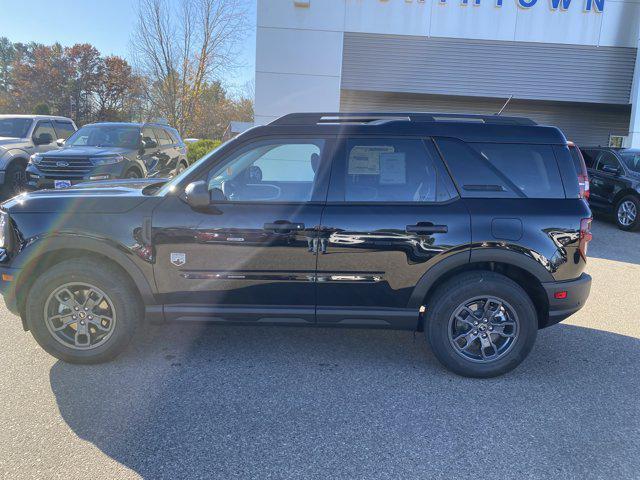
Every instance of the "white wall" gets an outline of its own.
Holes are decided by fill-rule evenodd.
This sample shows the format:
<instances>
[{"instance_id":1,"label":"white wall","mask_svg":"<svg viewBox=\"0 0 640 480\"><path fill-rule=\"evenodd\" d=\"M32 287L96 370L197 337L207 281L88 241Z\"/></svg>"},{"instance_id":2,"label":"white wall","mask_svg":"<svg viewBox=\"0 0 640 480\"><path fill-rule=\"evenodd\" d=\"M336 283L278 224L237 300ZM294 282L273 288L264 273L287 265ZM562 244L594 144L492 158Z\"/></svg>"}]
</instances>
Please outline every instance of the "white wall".
<instances>
[{"instance_id":1,"label":"white wall","mask_svg":"<svg viewBox=\"0 0 640 480\"><path fill-rule=\"evenodd\" d=\"M567 9L552 9L552 0L502 0L502 7L495 6L498 0L480 0L480 5L474 5L475 0L468 0L468 5L462 5L461 0L328 0L308 0L309 7L297 7L294 0L258 0L257 21L256 84L255 110L257 123L265 123L281 115L294 111L339 111L343 31L495 40L631 47L636 48L640 24L640 0L605 0L603 12L585 11L586 0L571 0ZM528 2L537 1L531 8L523 8L518 2Z\"/></svg>"}]
</instances>

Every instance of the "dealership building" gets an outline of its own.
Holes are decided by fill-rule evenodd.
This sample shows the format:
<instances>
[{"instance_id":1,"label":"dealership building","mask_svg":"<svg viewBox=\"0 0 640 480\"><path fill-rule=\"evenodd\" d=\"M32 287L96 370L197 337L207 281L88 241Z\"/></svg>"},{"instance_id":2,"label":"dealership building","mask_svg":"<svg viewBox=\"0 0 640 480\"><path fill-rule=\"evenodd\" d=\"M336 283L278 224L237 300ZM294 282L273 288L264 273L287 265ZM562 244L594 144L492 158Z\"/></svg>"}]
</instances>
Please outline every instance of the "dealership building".
<instances>
[{"instance_id":1,"label":"dealership building","mask_svg":"<svg viewBox=\"0 0 640 480\"><path fill-rule=\"evenodd\" d=\"M640 67L637 54L640 20L640 0L258 0L255 105L256 123L266 123L283 114L301 111L417 111L478 113L496 113L511 96L504 114L528 116L539 123L559 126L571 140L583 145L625 144L640 147L640 112L635 107L640 99Z\"/></svg>"}]
</instances>

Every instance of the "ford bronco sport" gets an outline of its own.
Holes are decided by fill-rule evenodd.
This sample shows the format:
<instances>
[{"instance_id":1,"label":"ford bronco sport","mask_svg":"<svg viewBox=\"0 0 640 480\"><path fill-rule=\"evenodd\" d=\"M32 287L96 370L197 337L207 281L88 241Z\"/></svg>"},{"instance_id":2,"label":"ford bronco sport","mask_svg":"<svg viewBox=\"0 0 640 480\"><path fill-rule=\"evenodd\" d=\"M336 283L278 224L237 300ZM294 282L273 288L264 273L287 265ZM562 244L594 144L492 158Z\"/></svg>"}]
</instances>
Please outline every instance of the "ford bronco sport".
<instances>
[{"instance_id":1,"label":"ford bronco sport","mask_svg":"<svg viewBox=\"0 0 640 480\"><path fill-rule=\"evenodd\" d=\"M561 321L583 307L592 281L584 272L592 216L580 186L565 137L557 128L537 125L529 119L512 117L413 113L292 114L246 132L213 151L167 183L151 179L86 183L62 190L26 193L3 203L0 219L2 288L6 303L47 352L67 362L92 363L110 360L123 350L141 321L207 321L230 324L362 327L423 331L438 360L460 375L483 377L499 375L516 367L530 352L538 330Z\"/></svg>"}]
</instances>

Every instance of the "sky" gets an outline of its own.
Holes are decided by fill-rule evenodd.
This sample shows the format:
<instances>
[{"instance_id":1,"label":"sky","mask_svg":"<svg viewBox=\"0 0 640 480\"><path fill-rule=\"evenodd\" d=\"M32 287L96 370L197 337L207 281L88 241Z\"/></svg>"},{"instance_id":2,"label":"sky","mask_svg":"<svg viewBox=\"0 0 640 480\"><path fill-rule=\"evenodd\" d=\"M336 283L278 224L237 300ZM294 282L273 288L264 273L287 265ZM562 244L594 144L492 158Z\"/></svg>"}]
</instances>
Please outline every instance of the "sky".
<instances>
[{"instance_id":1,"label":"sky","mask_svg":"<svg viewBox=\"0 0 640 480\"><path fill-rule=\"evenodd\" d=\"M112 54L128 58L130 50L130 37L135 24L137 0L0 0L0 37L5 36L11 41L27 43L33 41L45 44L60 43L65 46L70 46L76 43L91 43L104 55ZM246 0L249 13L249 25L248 34L239 49L240 55L237 63L243 66L226 73L223 83L229 88L241 91L246 84L254 79L255 60L256 0Z\"/></svg>"}]
</instances>

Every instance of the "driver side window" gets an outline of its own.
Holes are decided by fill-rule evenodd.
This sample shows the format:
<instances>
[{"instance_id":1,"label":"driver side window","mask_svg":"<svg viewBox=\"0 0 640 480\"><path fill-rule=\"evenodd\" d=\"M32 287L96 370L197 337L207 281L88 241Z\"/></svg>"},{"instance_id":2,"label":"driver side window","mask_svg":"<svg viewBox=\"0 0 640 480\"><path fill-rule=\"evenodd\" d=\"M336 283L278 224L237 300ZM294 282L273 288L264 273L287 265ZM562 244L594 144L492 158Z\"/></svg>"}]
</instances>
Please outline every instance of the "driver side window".
<instances>
[{"instance_id":1,"label":"driver side window","mask_svg":"<svg viewBox=\"0 0 640 480\"><path fill-rule=\"evenodd\" d=\"M263 201L286 202L306 202L311 201L318 170L326 141L319 139L300 139L282 140L278 139L257 142L244 148L213 169L208 176L208 186L213 198L224 198L229 201Z\"/></svg>"},{"instance_id":2,"label":"driver side window","mask_svg":"<svg viewBox=\"0 0 640 480\"><path fill-rule=\"evenodd\" d=\"M601 171L605 170L605 166L612 168L619 168L619 163L615 156L609 152L603 152L600 157L598 161L597 170Z\"/></svg>"}]
</instances>

